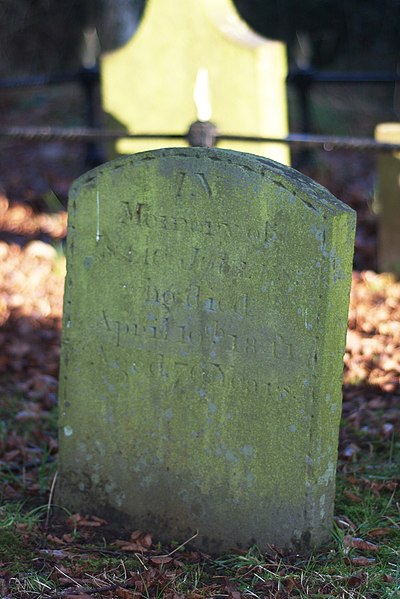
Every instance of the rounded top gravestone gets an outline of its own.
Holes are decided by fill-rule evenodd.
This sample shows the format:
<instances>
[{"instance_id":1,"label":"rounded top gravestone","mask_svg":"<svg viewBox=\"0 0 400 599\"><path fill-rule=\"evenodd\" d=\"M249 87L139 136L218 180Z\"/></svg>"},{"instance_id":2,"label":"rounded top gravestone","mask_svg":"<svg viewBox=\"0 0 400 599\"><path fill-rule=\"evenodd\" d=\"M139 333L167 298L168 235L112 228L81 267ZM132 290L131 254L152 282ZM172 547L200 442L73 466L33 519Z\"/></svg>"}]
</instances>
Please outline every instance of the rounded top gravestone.
<instances>
[{"instance_id":1,"label":"rounded top gravestone","mask_svg":"<svg viewBox=\"0 0 400 599\"><path fill-rule=\"evenodd\" d=\"M197 530L196 544L209 551L273 543L283 548L305 550L325 540L332 517L344 348L355 224L354 212L312 181L293 170L257 156L225 150L172 148L134 155L113 161L81 177L71 188L61 370L60 465L59 501L73 510L91 510L109 520L149 531L162 540L185 540Z\"/></svg>"}]
</instances>

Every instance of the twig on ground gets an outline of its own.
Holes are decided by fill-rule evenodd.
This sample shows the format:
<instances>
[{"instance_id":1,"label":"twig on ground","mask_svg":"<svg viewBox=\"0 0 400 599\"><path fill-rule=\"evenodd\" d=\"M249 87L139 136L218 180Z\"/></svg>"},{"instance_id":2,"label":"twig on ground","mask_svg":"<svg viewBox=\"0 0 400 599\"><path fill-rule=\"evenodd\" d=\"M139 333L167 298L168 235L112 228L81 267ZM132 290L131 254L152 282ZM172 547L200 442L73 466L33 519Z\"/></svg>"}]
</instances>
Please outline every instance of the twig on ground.
<instances>
[{"instance_id":1,"label":"twig on ground","mask_svg":"<svg viewBox=\"0 0 400 599\"><path fill-rule=\"evenodd\" d=\"M162 555L158 556L152 556L152 558L164 558L169 557L171 556L182 548L186 546L187 544L198 536L198 531L195 531L197 532L193 535L187 540L173 550L167 554Z\"/></svg>"},{"instance_id":2,"label":"twig on ground","mask_svg":"<svg viewBox=\"0 0 400 599\"><path fill-rule=\"evenodd\" d=\"M75 584L80 587L81 587L81 591L79 592L82 592L83 587L79 582L75 580L65 572L56 566L55 565L55 569L61 574L70 580Z\"/></svg>"},{"instance_id":3,"label":"twig on ground","mask_svg":"<svg viewBox=\"0 0 400 599\"><path fill-rule=\"evenodd\" d=\"M49 497L47 505L47 510L45 522L45 526L46 530L48 528L50 515L51 507L54 494L55 487L58 475L58 471L56 471L52 480L51 486L50 488Z\"/></svg>"},{"instance_id":4,"label":"twig on ground","mask_svg":"<svg viewBox=\"0 0 400 599\"><path fill-rule=\"evenodd\" d=\"M126 589L134 587L136 583L132 582L130 583L117 583L101 587L93 588L86 588L82 587L76 590L66 590L53 595L54 599L58 599L67 596L84 594L88 595L93 594L105 592L112 591L119 589Z\"/></svg>"}]
</instances>

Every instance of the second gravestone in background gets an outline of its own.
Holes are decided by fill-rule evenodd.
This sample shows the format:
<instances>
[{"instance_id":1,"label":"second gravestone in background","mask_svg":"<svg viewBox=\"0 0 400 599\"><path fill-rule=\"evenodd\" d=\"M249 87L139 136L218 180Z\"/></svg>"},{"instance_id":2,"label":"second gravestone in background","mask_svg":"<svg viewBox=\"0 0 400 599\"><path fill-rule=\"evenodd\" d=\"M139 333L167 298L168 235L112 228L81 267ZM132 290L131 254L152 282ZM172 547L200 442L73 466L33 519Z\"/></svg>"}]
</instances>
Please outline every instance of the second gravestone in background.
<instances>
[{"instance_id":1,"label":"second gravestone in background","mask_svg":"<svg viewBox=\"0 0 400 599\"><path fill-rule=\"evenodd\" d=\"M205 116L214 122L220 132L226 135L259 136L282 138L288 134L286 86L287 66L285 45L279 41L268 40L253 32L240 17L232 0L147 0L143 17L137 31L127 44L115 51L101 56L102 101L110 128L121 127L135 134L187 134L191 124L199 118L193 98L193 94L199 70L207 70L212 114ZM289 162L289 148L282 144L268 144L222 140L217 142L231 149L264 154L283 163ZM186 140L119 139L116 143L116 152L129 153L157 148L161 145L186 145Z\"/></svg>"},{"instance_id":2,"label":"second gravestone in background","mask_svg":"<svg viewBox=\"0 0 400 599\"><path fill-rule=\"evenodd\" d=\"M139 154L109 163L80 178L71 189L61 375L60 482L57 501L72 510L95 513L114 523L149 531L162 540L184 541L197 531L196 545L206 550L218 551L257 543L264 550L270 542L284 548L306 549L327 539L332 518L344 347L355 223L354 212L316 184L295 171L256 156L215 149L170 149Z\"/></svg>"}]
</instances>

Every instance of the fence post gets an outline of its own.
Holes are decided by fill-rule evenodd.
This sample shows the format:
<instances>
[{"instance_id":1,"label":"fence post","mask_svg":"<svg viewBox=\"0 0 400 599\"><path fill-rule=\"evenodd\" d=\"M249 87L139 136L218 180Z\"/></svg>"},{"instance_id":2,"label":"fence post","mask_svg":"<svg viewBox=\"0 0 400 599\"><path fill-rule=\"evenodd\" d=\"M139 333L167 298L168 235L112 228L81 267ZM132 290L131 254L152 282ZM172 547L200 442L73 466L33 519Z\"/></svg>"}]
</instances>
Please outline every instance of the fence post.
<instances>
[{"instance_id":1,"label":"fence post","mask_svg":"<svg viewBox=\"0 0 400 599\"><path fill-rule=\"evenodd\" d=\"M286 82L294 85L298 101L300 112L300 128L302 134L312 133L312 122L310 106L310 92L314 81L315 73L311 68L299 68L290 72ZM312 152L308 149L304 149L298 152L297 167L309 165L312 159Z\"/></svg>"},{"instance_id":2,"label":"fence post","mask_svg":"<svg viewBox=\"0 0 400 599\"><path fill-rule=\"evenodd\" d=\"M80 82L84 91L86 104L86 123L89 128L101 128L100 109L101 105L100 92L100 76L98 66L93 67L83 67L80 72L79 77ZM92 168L102 164L106 160L104 151L98 141L89 141L87 145L85 162L88 167Z\"/></svg>"},{"instance_id":3,"label":"fence post","mask_svg":"<svg viewBox=\"0 0 400 599\"><path fill-rule=\"evenodd\" d=\"M378 214L378 270L392 272L400 275L400 152L385 153L381 152L377 157L377 183L375 203ZM400 143L400 123L380 123L375 130L375 138L378 142L395 143Z\"/></svg>"},{"instance_id":4,"label":"fence post","mask_svg":"<svg viewBox=\"0 0 400 599\"><path fill-rule=\"evenodd\" d=\"M314 81L314 73L312 69L306 68L300 68L290 72L287 81L294 85L298 99L300 110L300 123L301 133L310 133L312 130L310 103L310 93L311 87Z\"/></svg>"}]
</instances>

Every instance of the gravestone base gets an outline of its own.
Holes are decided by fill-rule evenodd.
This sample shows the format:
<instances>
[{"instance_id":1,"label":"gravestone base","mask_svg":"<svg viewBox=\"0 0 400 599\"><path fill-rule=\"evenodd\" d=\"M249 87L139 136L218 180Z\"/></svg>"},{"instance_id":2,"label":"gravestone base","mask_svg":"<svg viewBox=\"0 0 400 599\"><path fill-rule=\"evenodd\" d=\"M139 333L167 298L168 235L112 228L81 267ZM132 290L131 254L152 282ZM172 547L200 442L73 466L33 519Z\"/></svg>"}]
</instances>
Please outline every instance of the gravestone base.
<instances>
[{"instance_id":1,"label":"gravestone base","mask_svg":"<svg viewBox=\"0 0 400 599\"><path fill-rule=\"evenodd\" d=\"M162 541L185 541L197 532L193 544L210 553L256 544L265 551L271 543L285 550L306 551L329 538L333 509L344 348L355 224L354 212L318 185L293 170L257 156L225 150L176 148L138 154L105 164L79 179L70 190L66 277L60 381L60 471L56 502L74 511L95 513L116 526L146 530Z\"/></svg>"},{"instance_id":2,"label":"gravestone base","mask_svg":"<svg viewBox=\"0 0 400 599\"><path fill-rule=\"evenodd\" d=\"M62 475L57 494L57 503L68 509L70 513L88 514L103 518L108 524L101 530L112 536L122 531L127 535L134 530L142 530L151 534L154 541L169 544L173 542L183 543L191 539L189 545L214 556L235 549L246 550L255 545L265 552L273 546L284 554L293 552L306 554L330 541L333 515L334 487L324 497L323 502L327 509L323 523L319 514L306 514L310 520L304 521L304 500L294 504L289 501L284 505L268 501L256 495L258 490L254 490L255 496L250 503L253 512L249 512L249 501L245 500L244 505L231 501L222 487L218 492L203 496L198 494L199 481L182 481L179 477L174 480L177 489L171 488L172 480L167 484L155 484L151 492L155 497L145 505L138 505L135 500L137 489L127 484L126 477L113 474L111 484L123 490L124 495L131 497L133 510L115 506L118 496L110 501L110 478L99 480L94 486L86 469L76 471L73 476ZM188 495L194 491L195 495L190 504L182 495ZM315 512L320 512L320 497L316 500ZM212 504L212 510L206 508Z\"/></svg>"}]
</instances>

